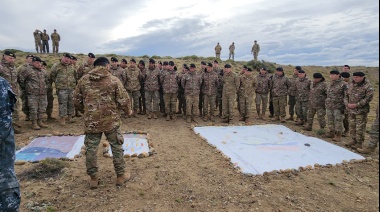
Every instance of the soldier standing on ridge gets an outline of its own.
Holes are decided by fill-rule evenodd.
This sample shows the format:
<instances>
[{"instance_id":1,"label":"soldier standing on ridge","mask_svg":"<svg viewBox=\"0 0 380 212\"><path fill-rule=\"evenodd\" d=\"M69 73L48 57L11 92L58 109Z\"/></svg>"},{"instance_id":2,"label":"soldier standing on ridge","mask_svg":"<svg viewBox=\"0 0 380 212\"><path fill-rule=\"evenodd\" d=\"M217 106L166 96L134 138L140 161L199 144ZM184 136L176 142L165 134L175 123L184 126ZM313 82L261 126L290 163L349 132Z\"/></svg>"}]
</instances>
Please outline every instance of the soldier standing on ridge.
<instances>
[{"instance_id":1,"label":"soldier standing on ridge","mask_svg":"<svg viewBox=\"0 0 380 212\"><path fill-rule=\"evenodd\" d=\"M49 53L49 42L50 38L48 34L47 35L45 28L44 31L41 35L42 42L43 48L43 53Z\"/></svg>"},{"instance_id":2,"label":"soldier standing on ridge","mask_svg":"<svg viewBox=\"0 0 380 212\"><path fill-rule=\"evenodd\" d=\"M42 32L40 30L36 29L33 33L34 38L35 42L35 46L37 54L38 53L42 53L42 45L41 36Z\"/></svg>"},{"instance_id":3,"label":"soldier standing on ridge","mask_svg":"<svg viewBox=\"0 0 380 212\"><path fill-rule=\"evenodd\" d=\"M58 34L56 29L54 29L54 31L51 35L52 45L53 49L53 53L57 54L59 50L60 35Z\"/></svg>"},{"instance_id":4,"label":"soldier standing on ridge","mask_svg":"<svg viewBox=\"0 0 380 212\"><path fill-rule=\"evenodd\" d=\"M215 51L216 57L218 59L220 59L220 56L222 48L219 43L219 41L215 47Z\"/></svg>"},{"instance_id":5,"label":"soldier standing on ridge","mask_svg":"<svg viewBox=\"0 0 380 212\"><path fill-rule=\"evenodd\" d=\"M257 61L259 52L260 52L260 47L256 40L254 41L254 45L252 46L251 53L253 53L254 59L254 61Z\"/></svg>"},{"instance_id":6,"label":"soldier standing on ridge","mask_svg":"<svg viewBox=\"0 0 380 212\"><path fill-rule=\"evenodd\" d=\"M230 60L232 56L232 60L234 60L234 56L235 46L233 41L232 43L229 47L229 58Z\"/></svg>"}]
</instances>

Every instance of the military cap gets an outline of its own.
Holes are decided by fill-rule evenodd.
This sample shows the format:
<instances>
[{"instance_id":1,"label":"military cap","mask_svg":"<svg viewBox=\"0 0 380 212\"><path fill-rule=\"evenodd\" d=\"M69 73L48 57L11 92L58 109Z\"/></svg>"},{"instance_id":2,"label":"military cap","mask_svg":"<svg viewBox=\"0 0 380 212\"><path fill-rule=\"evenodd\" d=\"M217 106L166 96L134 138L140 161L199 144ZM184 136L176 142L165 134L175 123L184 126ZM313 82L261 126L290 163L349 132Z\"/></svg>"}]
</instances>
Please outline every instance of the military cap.
<instances>
[{"instance_id":1,"label":"military cap","mask_svg":"<svg viewBox=\"0 0 380 212\"><path fill-rule=\"evenodd\" d=\"M218 64L218 62L219 61L215 60L213 62Z\"/></svg>"},{"instance_id":2,"label":"military cap","mask_svg":"<svg viewBox=\"0 0 380 212\"><path fill-rule=\"evenodd\" d=\"M57 31L55 28L54 31Z\"/></svg>"},{"instance_id":3,"label":"military cap","mask_svg":"<svg viewBox=\"0 0 380 212\"><path fill-rule=\"evenodd\" d=\"M158 64L162 65L162 62L160 61L159 60Z\"/></svg>"},{"instance_id":4,"label":"military cap","mask_svg":"<svg viewBox=\"0 0 380 212\"><path fill-rule=\"evenodd\" d=\"M44 61L42 61L42 65L45 66L47 66L47 63Z\"/></svg>"},{"instance_id":5,"label":"military cap","mask_svg":"<svg viewBox=\"0 0 380 212\"><path fill-rule=\"evenodd\" d=\"M350 73L348 72L342 72L341 75L342 78L350 78Z\"/></svg>"},{"instance_id":6,"label":"military cap","mask_svg":"<svg viewBox=\"0 0 380 212\"><path fill-rule=\"evenodd\" d=\"M6 50L8 51L4 51L4 55L10 56L11 57L16 58L16 56L13 52Z\"/></svg>"},{"instance_id":7,"label":"military cap","mask_svg":"<svg viewBox=\"0 0 380 212\"><path fill-rule=\"evenodd\" d=\"M303 69L302 68L301 66L296 66L295 69L299 71Z\"/></svg>"},{"instance_id":8,"label":"military cap","mask_svg":"<svg viewBox=\"0 0 380 212\"><path fill-rule=\"evenodd\" d=\"M167 63L171 66L174 66L174 62L173 61L169 61L169 63Z\"/></svg>"},{"instance_id":9,"label":"military cap","mask_svg":"<svg viewBox=\"0 0 380 212\"><path fill-rule=\"evenodd\" d=\"M243 69L247 69L248 68L245 64L243 67Z\"/></svg>"},{"instance_id":10,"label":"military cap","mask_svg":"<svg viewBox=\"0 0 380 212\"><path fill-rule=\"evenodd\" d=\"M25 57L27 58L32 57L33 59L34 55L30 54L29 54Z\"/></svg>"},{"instance_id":11,"label":"military cap","mask_svg":"<svg viewBox=\"0 0 380 212\"><path fill-rule=\"evenodd\" d=\"M223 67L226 68L231 68L231 65L229 64L227 64Z\"/></svg>"},{"instance_id":12,"label":"military cap","mask_svg":"<svg viewBox=\"0 0 380 212\"><path fill-rule=\"evenodd\" d=\"M88 53L88 57L93 58L95 58L95 55L92 53Z\"/></svg>"},{"instance_id":13,"label":"military cap","mask_svg":"<svg viewBox=\"0 0 380 212\"><path fill-rule=\"evenodd\" d=\"M156 63L154 59L152 58L150 58L149 61L149 63L155 64Z\"/></svg>"},{"instance_id":14,"label":"military cap","mask_svg":"<svg viewBox=\"0 0 380 212\"><path fill-rule=\"evenodd\" d=\"M118 59L115 57L111 57L111 61L114 62L118 62Z\"/></svg>"},{"instance_id":15,"label":"military cap","mask_svg":"<svg viewBox=\"0 0 380 212\"><path fill-rule=\"evenodd\" d=\"M163 65L169 65L167 61L165 61L164 60Z\"/></svg>"},{"instance_id":16,"label":"military cap","mask_svg":"<svg viewBox=\"0 0 380 212\"><path fill-rule=\"evenodd\" d=\"M193 62L191 65L190 63L190 68L196 68L196 66Z\"/></svg>"},{"instance_id":17,"label":"military cap","mask_svg":"<svg viewBox=\"0 0 380 212\"><path fill-rule=\"evenodd\" d=\"M353 75L354 76L364 77L365 75L365 73L360 71L358 72L354 72Z\"/></svg>"},{"instance_id":18,"label":"military cap","mask_svg":"<svg viewBox=\"0 0 380 212\"><path fill-rule=\"evenodd\" d=\"M139 63L140 64L144 66L145 66L145 62L142 60L140 60Z\"/></svg>"},{"instance_id":19,"label":"military cap","mask_svg":"<svg viewBox=\"0 0 380 212\"><path fill-rule=\"evenodd\" d=\"M202 61L201 62L202 65L207 65L206 62Z\"/></svg>"},{"instance_id":20,"label":"military cap","mask_svg":"<svg viewBox=\"0 0 380 212\"><path fill-rule=\"evenodd\" d=\"M72 54L70 58L73 60L77 60L78 59L74 56Z\"/></svg>"},{"instance_id":21,"label":"military cap","mask_svg":"<svg viewBox=\"0 0 380 212\"><path fill-rule=\"evenodd\" d=\"M189 67L185 67L185 69L189 71L191 69Z\"/></svg>"},{"instance_id":22,"label":"military cap","mask_svg":"<svg viewBox=\"0 0 380 212\"><path fill-rule=\"evenodd\" d=\"M267 71L266 67L262 67L261 69Z\"/></svg>"},{"instance_id":23,"label":"military cap","mask_svg":"<svg viewBox=\"0 0 380 212\"><path fill-rule=\"evenodd\" d=\"M64 52L63 57L71 58L71 55L69 53L65 53Z\"/></svg>"},{"instance_id":24,"label":"military cap","mask_svg":"<svg viewBox=\"0 0 380 212\"><path fill-rule=\"evenodd\" d=\"M276 70L277 71L283 72L284 71L282 67L277 67Z\"/></svg>"},{"instance_id":25,"label":"military cap","mask_svg":"<svg viewBox=\"0 0 380 212\"><path fill-rule=\"evenodd\" d=\"M133 57L131 60L130 58L130 62L136 63L136 61Z\"/></svg>"},{"instance_id":26,"label":"military cap","mask_svg":"<svg viewBox=\"0 0 380 212\"><path fill-rule=\"evenodd\" d=\"M348 65L344 65L344 67L348 67L346 68L350 69L350 66Z\"/></svg>"},{"instance_id":27,"label":"military cap","mask_svg":"<svg viewBox=\"0 0 380 212\"><path fill-rule=\"evenodd\" d=\"M298 70L298 73L305 73L305 71L301 69L302 70Z\"/></svg>"},{"instance_id":28,"label":"military cap","mask_svg":"<svg viewBox=\"0 0 380 212\"><path fill-rule=\"evenodd\" d=\"M340 72L337 70L332 70L331 69L330 74L340 75Z\"/></svg>"},{"instance_id":29,"label":"military cap","mask_svg":"<svg viewBox=\"0 0 380 212\"><path fill-rule=\"evenodd\" d=\"M254 42L257 42L257 40L254 40Z\"/></svg>"},{"instance_id":30,"label":"military cap","mask_svg":"<svg viewBox=\"0 0 380 212\"><path fill-rule=\"evenodd\" d=\"M183 68L186 68L187 66L187 64L183 64Z\"/></svg>"},{"instance_id":31,"label":"military cap","mask_svg":"<svg viewBox=\"0 0 380 212\"><path fill-rule=\"evenodd\" d=\"M32 60L34 62L43 62L39 57L35 56L34 56Z\"/></svg>"},{"instance_id":32,"label":"military cap","mask_svg":"<svg viewBox=\"0 0 380 212\"><path fill-rule=\"evenodd\" d=\"M252 72L253 70L251 68L247 68L247 71Z\"/></svg>"},{"instance_id":33,"label":"military cap","mask_svg":"<svg viewBox=\"0 0 380 212\"><path fill-rule=\"evenodd\" d=\"M313 76L313 78L317 79L322 78L323 78L322 74L320 73L314 73Z\"/></svg>"},{"instance_id":34,"label":"military cap","mask_svg":"<svg viewBox=\"0 0 380 212\"><path fill-rule=\"evenodd\" d=\"M94 62L94 66L106 66L104 65L109 64L109 60L105 57L101 57L97 58Z\"/></svg>"},{"instance_id":35,"label":"military cap","mask_svg":"<svg viewBox=\"0 0 380 212\"><path fill-rule=\"evenodd\" d=\"M126 59L121 59L121 62L124 62L126 65L128 63Z\"/></svg>"},{"instance_id":36,"label":"military cap","mask_svg":"<svg viewBox=\"0 0 380 212\"><path fill-rule=\"evenodd\" d=\"M207 63L208 68L209 67L213 67L212 63Z\"/></svg>"}]
</instances>

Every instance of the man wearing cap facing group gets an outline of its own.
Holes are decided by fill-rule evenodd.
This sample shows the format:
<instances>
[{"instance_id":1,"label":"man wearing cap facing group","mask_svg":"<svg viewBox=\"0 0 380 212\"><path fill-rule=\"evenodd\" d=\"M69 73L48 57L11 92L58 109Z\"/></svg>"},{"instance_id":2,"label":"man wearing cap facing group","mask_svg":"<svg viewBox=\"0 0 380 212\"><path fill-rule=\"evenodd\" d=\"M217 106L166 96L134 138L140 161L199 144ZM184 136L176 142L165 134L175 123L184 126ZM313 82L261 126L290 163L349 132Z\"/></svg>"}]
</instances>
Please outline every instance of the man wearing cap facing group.
<instances>
[{"instance_id":1,"label":"man wearing cap facing group","mask_svg":"<svg viewBox=\"0 0 380 212\"><path fill-rule=\"evenodd\" d=\"M59 49L59 45L60 39L61 39L59 34L58 34L56 29L54 29L54 31L51 35L52 45L53 49L53 53L58 53Z\"/></svg>"},{"instance_id":2,"label":"man wearing cap facing group","mask_svg":"<svg viewBox=\"0 0 380 212\"><path fill-rule=\"evenodd\" d=\"M43 53L49 53L49 42L50 38L48 34L47 34L45 29L44 29L42 34L41 35L42 44L43 48Z\"/></svg>"},{"instance_id":3,"label":"man wearing cap facing group","mask_svg":"<svg viewBox=\"0 0 380 212\"><path fill-rule=\"evenodd\" d=\"M224 67L224 73L222 81L223 85L222 103L223 105L223 118L222 123L229 123L233 120L234 116L234 104L236 100L236 94L238 93L239 85L239 80L235 73L231 71L231 65L227 64Z\"/></svg>"},{"instance_id":4,"label":"man wearing cap facing group","mask_svg":"<svg viewBox=\"0 0 380 212\"><path fill-rule=\"evenodd\" d=\"M88 53L87 61L81 64L77 70L76 73L77 73L76 76L77 81L83 77L86 74L94 68L93 64L95 60L95 55L92 53Z\"/></svg>"},{"instance_id":5,"label":"man wearing cap facing group","mask_svg":"<svg viewBox=\"0 0 380 212\"><path fill-rule=\"evenodd\" d=\"M87 173L90 177L90 189L97 189L99 182L98 176L97 153L98 148L103 132L111 146L114 168L117 176L116 181L116 186L121 186L130 178L130 174L125 172L125 164L122 145L124 140L119 128L121 123L119 110L123 110L127 115L131 114L130 104L130 100L121 82L109 72L110 65L108 59L104 57L99 57L94 63L94 69L92 70L79 81L74 93L74 103L76 108L84 114L85 127L86 165Z\"/></svg>"},{"instance_id":6,"label":"man wearing cap facing group","mask_svg":"<svg viewBox=\"0 0 380 212\"><path fill-rule=\"evenodd\" d=\"M219 59L220 59L220 56L222 48L219 43L220 42L218 42L214 49L215 49L216 58Z\"/></svg>"},{"instance_id":7,"label":"man wearing cap facing group","mask_svg":"<svg viewBox=\"0 0 380 212\"><path fill-rule=\"evenodd\" d=\"M150 57L149 62L149 66L144 77L145 95L145 104L147 108L147 118L150 119L152 118L157 119L158 117L158 113L160 97L159 91L160 87L159 80L160 72L156 66L155 63L156 63L154 59Z\"/></svg>"}]
</instances>

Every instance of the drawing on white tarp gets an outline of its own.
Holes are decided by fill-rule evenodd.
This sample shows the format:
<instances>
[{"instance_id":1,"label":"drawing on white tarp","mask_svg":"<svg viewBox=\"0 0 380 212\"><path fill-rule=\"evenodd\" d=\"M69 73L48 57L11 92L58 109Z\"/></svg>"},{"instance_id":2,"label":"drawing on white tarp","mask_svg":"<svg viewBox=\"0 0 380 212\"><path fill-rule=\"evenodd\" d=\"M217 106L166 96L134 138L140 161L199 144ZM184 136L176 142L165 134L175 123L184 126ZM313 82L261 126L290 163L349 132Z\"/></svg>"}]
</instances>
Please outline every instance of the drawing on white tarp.
<instances>
[{"instance_id":1,"label":"drawing on white tarp","mask_svg":"<svg viewBox=\"0 0 380 212\"><path fill-rule=\"evenodd\" d=\"M124 154L125 155L129 155L131 156L133 155L148 154L150 151L147 136L146 134L130 133L126 134L123 134L124 140L123 146ZM110 147L108 150L108 152L112 157L112 152Z\"/></svg>"}]
</instances>

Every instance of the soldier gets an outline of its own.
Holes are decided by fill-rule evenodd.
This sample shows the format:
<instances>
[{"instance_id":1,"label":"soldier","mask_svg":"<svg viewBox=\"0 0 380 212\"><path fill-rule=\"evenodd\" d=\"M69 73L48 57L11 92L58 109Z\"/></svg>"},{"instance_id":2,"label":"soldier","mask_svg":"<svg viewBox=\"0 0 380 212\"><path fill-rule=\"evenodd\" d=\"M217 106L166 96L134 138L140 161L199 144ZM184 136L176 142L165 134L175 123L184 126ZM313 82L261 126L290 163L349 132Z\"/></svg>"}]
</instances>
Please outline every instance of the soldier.
<instances>
[{"instance_id":1,"label":"soldier","mask_svg":"<svg viewBox=\"0 0 380 212\"><path fill-rule=\"evenodd\" d=\"M136 60L132 58L130 61L130 64L128 69L126 72L126 89L129 95L129 99L133 100L133 111L132 116L135 118L139 107L139 101L140 95L141 97L140 90L141 86L140 81L142 77L141 71L136 67Z\"/></svg>"},{"instance_id":2,"label":"soldier","mask_svg":"<svg viewBox=\"0 0 380 212\"><path fill-rule=\"evenodd\" d=\"M0 66L0 76L7 80L10 85L12 90L16 96L16 99L19 94L19 90L18 88L19 86L17 80L17 71L15 65L16 55L13 53L9 51L4 51L2 61L1 59ZM14 110L12 114L14 133L18 134L22 133L22 128L19 122L19 113L18 109L19 105L18 101L17 101L14 106Z\"/></svg>"},{"instance_id":3,"label":"soldier","mask_svg":"<svg viewBox=\"0 0 380 212\"><path fill-rule=\"evenodd\" d=\"M268 95L270 87L270 76L268 76L267 71L265 67L260 68L260 74L256 77L257 85L255 90L256 96L255 103L256 101L256 108L257 114L259 119L265 120L265 115L267 108L268 99Z\"/></svg>"},{"instance_id":4,"label":"soldier","mask_svg":"<svg viewBox=\"0 0 380 212\"><path fill-rule=\"evenodd\" d=\"M204 92L200 91L199 96L199 100L198 104L199 104L198 108L199 112L199 117L203 117L204 113L203 115L203 104L204 100L203 93ZM200 76L201 75L207 71L207 63L203 61L201 61L201 67L199 71Z\"/></svg>"},{"instance_id":5,"label":"soldier","mask_svg":"<svg viewBox=\"0 0 380 212\"><path fill-rule=\"evenodd\" d=\"M199 94L201 89L202 79L202 75L201 73L197 73L195 64L190 64L190 70L187 74L183 76L181 83L182 87L184 88L186 101L186 121L187 123L191 123L191 121L195 121L195 117L197 114L197 106L199 106Z\"/></svg>"},{"instance_id":6,"label":"soldier","mask_svg":"<svg viewBox=\"0 0 380 212\"><path fill-rule=\"evenodd\" d=\"M254 41L254 45L252 46L251 53L253 53L254 59L254 61L257 61L258 55L260 51L260 47L256 40Z\"/></svg>"},{"instance_id":7,"label":"soldier","mask_svg":"<svg viewBox=\"0 0 380 212\"><path fill-rule=\"evenodd\" d=\"M286 106L287 92L290 85L291 84L288 78L285 76L284 71L282 67L277 67L276 69L276 73L273 77L270 85L272 94L273 107L274 113L274 117L273 121L279 121L279 119L282 123L286 122L285 118L286 114Z\"/></svg>"},{"instance_id":8,"label":"soldier","mask_svg":"<svg viewBox=\"0 0 380 212\"><path fill-rule=\"evenodd\" d=\"M126 71L128 62L127 61L126 59L122 59L120 65L121 68L125 71Z\"/></svg>"},{"instance_id":9,"label":"soldier","mask_svg":"<svg viewBox=\"0 0 380 212\"><path fill-rule=\"evenodd\" d=\"M43 53L49 53L49 42L50 38L48 34L47 34L45 29L44 28L42 35L41 33L41 37L43 48Z\"/></svg>"},{"instance_id":10,"label":"soldier","mask_svg":"<svg viewBox=\"0 0 380 212\"><path fill-rule=\"evenodd\" d=\"M374 152L379 142L379 104L377 105L376 114L376 118L373 124L372 124L370 132L369 131L370 136L370 140L368 144L362 148L358 148L357 151L364 154L368 154Z\"/></svg>"},{"instance_id":11,"label":"soldier","mask_svg":"<svg viewBox=\"0 0 380 212\"><path fill-rule=\"evenodd\" d=\"M66 116L68 119L68 123L74 123L73 116L74 111L73 98L73 93L76 86L76 76L74 67L70 65L71 61L71 55L67 53L64 53L60 61L61 62L56 63L52 66L50 76L50 80L55 83L56 93L58 97L59 109L59 115L60 117L59 122L62 127L66 124Z\"/></svg>"},{"instance_id":12,"label":"soldier","mask_svg":"<svg viewBox=\"0 0 380 212\"><path fill-rule=\"evenodd\" d=\"M146 107L145 88L144 83L145 85L145 78L143 77L140 80L141 87L140 90L141 95L139 99L139 109L138 114L145 115L146 113ZM145 66L145 62L142 60L140 60L138 66L142 75L143 76L145 76L147 71Z\"/></svg>"},{"instance_id":13,"label":"soldier","mask_svg":"<svg viewBox=\"0 0 380 212\"><path fill-rule=\"evenodd\" d=\"M215 121L214 117L214 113L216 101L217 90L220 82L218 74L214 71L213 70L213 64L209 63L207 65L207 70L202 76L202 85L201 89L204 96L203 109L203 121L208 122L206 121L211 120L213 122Z\"/></svg>"},{"instance_id":14,"label":"soldier","mask_svg":"<svg viewBox=\"0 0 380 212\"><path fill-rule=\"evenodd\" d=\"M41 36L42 32L40 30L36 29L33 33L34 38L35 42L35 46L37 54L38 53L42 53L42 45Z\"/></svg>"},{"instance_id":15,"label":"soldier","mask_svg":"<svg viewBox=\"0 0 380 212\"><path fill-rule=\"evenodd\" d=\"M216 57L218 59L220 59L220 56L222 48L219 43L219 41L215 47L215 51Z\"/></svg>"},{"instance_id":16,"label":"soldier","mask_svg":"<svg viewBox=\"0 0 380 212\"><path fill-rule=\"evenodd\" d=\"M15 156L15 145L14 132L12 127L12 113L14 110L14 105L16 102L16 96L13 92L10 85L4 78L0 76L0 144L1 153L0 158L0 211L19 211L19 209L21 198L19 186L19 183L16 176L14 168Z\"/></svg>"},{"instance_id":17,"label":"soldier","mask_svg":"<svg viewBox=\"0 0 380 212\"><path fill-rule=\"evenodd\" d=\"M240 108L241 108L240 105L240 92L238 92L238 94L236 96L237 108L240 116L242 116ZM248 68L245 64L242 69L239 73L238 75L239 81L240 84L240 77L245 75L245 73Z\"/></svg>"},{"instance_id":18,"label":"soldier","mask_svg":"<svg viewBox=\"0 0 380 212\"><path fill-rule=\"evenodd\" d=\"M230 60L232 56L232 60L234 60L234 56L235 46L233 41L232 43L229 47L229 60Z\"/></svg>"},{"instance_id":19,"label":"soldier","mask_svg":"<svg viewBox=\"0 0 380 212\"><path fill-rule=\"evenodd\" d=\"M70 59L70 65L73 66L74 70L76 71L78 67L77 66L77 58L73 55L69 55L71 56Z\"/></svg>"},{"instance_id":20,"label":"soldier","mask_svg":"<svg viewBox=\"0 0 380 212\"><path fill-rule=\"evenodd\" d=\"M298 74L299 79L295 81L296 91L296 108L298 111L299 117L299 121L295 124L300 126L307 122L307 118L308 104L310 92L311 81L306 77L306 74L304 70L300 70L299 69Z\"/></svg>"},{"instance_id":21,"label":"soldier","mask_svg":"<svg viewBox=\"0 0 380 212\"><path fill-rule=\"evenodd\" d=\"M329 132L324 136L327 138L333 138L333 141L340 142L341 138L341 135L343 127L343 115L345 106L344 105L344 96L347 89L347 84L340 78L340 74L338 70L333 70L329 72L331 81L328 87L327 92L327 96L325 104L326 108L327 119L327 123L329 128Z\"/></svg>"},{"instance_id":22,"label":"soldier","mask_svg":"<svg viewBox=\"0 0 380 212\"><path fill-rule=\"evenodd\" d=\"M159 79L160 72L157 67L156 69L155 61L152 57L149 60L149 66L147 71L146 72L144 82L145 80L145 98L146 102L145 104L147 107L147 118L150 119L152 118L157 119L158 117L159 97L159 88L160 90Z\"/></svg>"},{"instance_id":23,"label":"soldier","mask_svg":"<svg viewBox=\"0 0 380 212\"><path fill-rule=\"evenodd\" d=\"M349 133L349 119L348 112L347 108L345 108L344 113L343 124L344 128L344 132L342 134L343 137L346 137ZM344 82L348 83L347 84L348 86L350 79L350 73L348 72L343 72L342 71L341 76ZM343 70L346 71L347 69L347 67L344 67ZM344 65L347 66L349 65Z\"/></svg>"},{"instance_id":24,"label":"soldier","mask_svg":"<svg viewBox=\"0 0 380 212\"><path fill-rule=\"evenodd\" d=\"M232 68L230 64L226 64L224 67L224 73L222 81L223 85L223 94L222 98L223 108L223 118L222 123L228 123L232 121L234 116L234 103L236 99L236 95L238 91L239 87L239 80L235 73L232 72L231 68Z\"/></svg>"},{"instance_id":25,"label":"soldier","mask_svg":"<svg viewBox=\"0 0 380 212\"><path fill-rule=\"evenodd\" d=\"M47 128L48 126L44 124L42 120L43 116L46 112L47 104L47 85L49 82L49 78L47 74L42 68L42 60L38 57L34 56L32 60L33 66L30 71L24 72L24 74L19 76L19 84L22 89L25 90L26 98L28 103L29 111L29 118L32 122L32 129L37 130L41 128Z\"/></svg>"},{"instance_id":26,"label":"soldier","mask_svg":"<svg viewBox=\"0 0 380 212\"><path fill-rule=\"evenodd\" d=\"M182 72L178 74L179 80L180 80L178 92L178 111L176 114L180 115L183 113L186 117L186 104L185 91L181 83L187 73L188 73L189 69L187 65L188 64L183 64Z\"/></svg>"},{"instance_id":27,"label":"soldier","mask_svg":"<svg viewBox=\"0 0 380 212\"><path fill-rule=\"evenodd\" d=\"M216 107L215 108L216 110L219 109L219 113L218 116L221 117L222 117L222 96L223 86L222 82L223 74L223 69L221 69L220 70L219 65L217 60L214 60L213 65L213 70L218 76L218 84L216 96L216 104L215 102Z\"/></svg>"},{"instance_id":28,"label":"soldier","mask_svg":"<svg viewBox=\"0 0 380 212\"><path fill-rule=\"evenodd\" d=\"M124 70L120 67L118 63L118 59L114 57L111 57L110 71L112 75L116 77L120 80L123 85L125 85L126 81L126 75Z\"/></svg>"},{"instance_id":29,"label":"soldier","mask_svg":"<svg viewBox=\"0 0 380 212\"><path fill-rule=\"evenodd\" d=\"M160 72L160 76L159 74L160 82L159 80L160 86L160 91L159 89L160 97L160 110L161 114L165 115L165 106L164 97L163 88L161 83L161 79L163 75L164 75L167 70L168 62L166 61L164 61L161 67ZM160 61L159 63L159 69L160 67Z\"/></svg>"},{"instance_id":30,"label":"soldier","mask_svg":"<svg viewBox=\"0 0 380 212\"><path fill-rule=\"evenodd\" d=\"M351 142L347 143L346 146L349 146L355 149L363 149L362 145L364 141L366 127L368 115L370 108L369 104L372 100L374 95L374 90L371 84L363 72L360 71L353 73L353 80L349 85L344 98L344 103L348 111L349 116L350 132Z\"/></svg>"},{"instance_id":31,"label":"soldier","mask_svg":"<svg viewBox=\"0 0 380 212\"><path fill-rule=\"evenodd\" d=\"M53 49L53 53L56 53L57 54L59 50L60 35L58 34L56 29L54 29L54 31L51 35Z\"/></svg>"},{"instance_id":32,"label":"soldier","mask_svg":"<svg viewBox=\"0 0 380 212\"><path fill-rule=\"evenodd\" d=\"M252 123L251 122L250 118L252 111L252 105L254 96L254 92L256 89L257 82L255 77L252 72L253 71L251 68L247 68L245 71L244 75L241 75L240 78L239 95L240 95L239 99L240 103L240 109L241 117L238 121L244 121L248 124Z\"/></svg>"},{"instance_id":33,"label":"soldier","mask_svg":"<svg viewBox=\"0 0 380 212\"><path fill-rule=\"evenodd\" d=\"M296 104L296 90L297 90L296 86L296 82L298 79L298 71L302 70L301 66L297 66L293 69L293 73L292 78L289 78L290 88L289 86L288 94L289 98L288 102L289 110L289 116L286 120L290 121L294 121L294 117L295 111L295 109L297 114L297 108L295 108ZM298 117L298 114L297 115Z\"/></svg>"},{"instance_id":34,"label":"soldier","mask_svg":"<svg viewBox=\"0 0 380 212\"><path fill-rule=\"evenodd\" d=\"M177 95L179 82L180 81L178 76L174 69L174 63L175 62L171 61L168 64L168 69L164 74L160 76L160 80L163 88L165 107L166 117L166 121L170 121L170 119L176 120L175 119L175 112Z\"/></svg>"},{"instance_id":35,"label":"soldier","mask_svg":"<svg viewBox=\"0 0 380 212\"><path fill-rule=\"evenodd\" d=\"M94 68L93 64L95 60L95 55L92 53L88 53L88 56L87 61L80 65L76 72L77 73L76 76L77 82L80 79L86 74Z\"/></svg>"},{"instance_id":36,"label":"soldier","mask_svg":"<svg viewBox=\"0 0 380 212\"><path fill-rule=\"evenodd\" d=\"M104 57L99 57L94 63L95 68L86 75L79 81L74 94L74 103L76 108L84 114L85 128L86 163L87 173L90 177L90 188L95 190L98 186L99 180L97 175L98 171L97 158L97 151L103 132L111 146L114 167L117 177L116 182L116 186L121 186L130 178L130 174L125 172L125 162L123 156L124 151L122 147L124 139L120 131L120 115L119 110L123 110L127 114L131 114L130 104L130 100L121 82L109 72L110 65L108 59Z\"/></svg>"},{"instance_id":37,"label":"soldier","mask_svg":"<svg viewBox=\"0 0 380 212\"><path fill-rule=\"evenodd\" d=\"M30 71L31 67L33 66L32 64L32 60L34 56L30 54L29 53L26 57L26 61L25 64L22 65L17 68L17 80L19 84L19 79L20 75L24 75L26 71L27 72ZM29 110L26 97L25 91L20 87L19 94L22 101L22 110L26 117L25 121L29 121Z\"/></svg>"},{"instance_id":38,"label":"soldier","mask_svg":"<svg viewBox=\"0 0 380 212\"><path fill-rule=\"evenodd\" d=\"M53 105L54 99L53 92L52 81L50 80L48 80L47 87L46 86L47 92L47 106L46 110L47 118L48 122L50 120L54 120L56 119L52 117ZM42 65L41 69L46 72L49 77L51 73L51 72L47 67L47 65L45 61L42 61Z\"/></svg>"},{"instance_id":39,"label":"soldier","mask_svg":"<svg viewBox=\"0 0 380 212\"><path fill-rule=\"evenodd\" d=\"M326 125L326 119L325 121L326 111L325 103L327 96L327 85L325 81L325 78L319 73L314 73L313 76L313 81L310 87L310 92L308 105L307 120L307 124L303 129L307 131L311 131L312 129L314 116L317 114L318 123L319 123L321 129L324 129Z\"/></svg>"}]
</instances>

